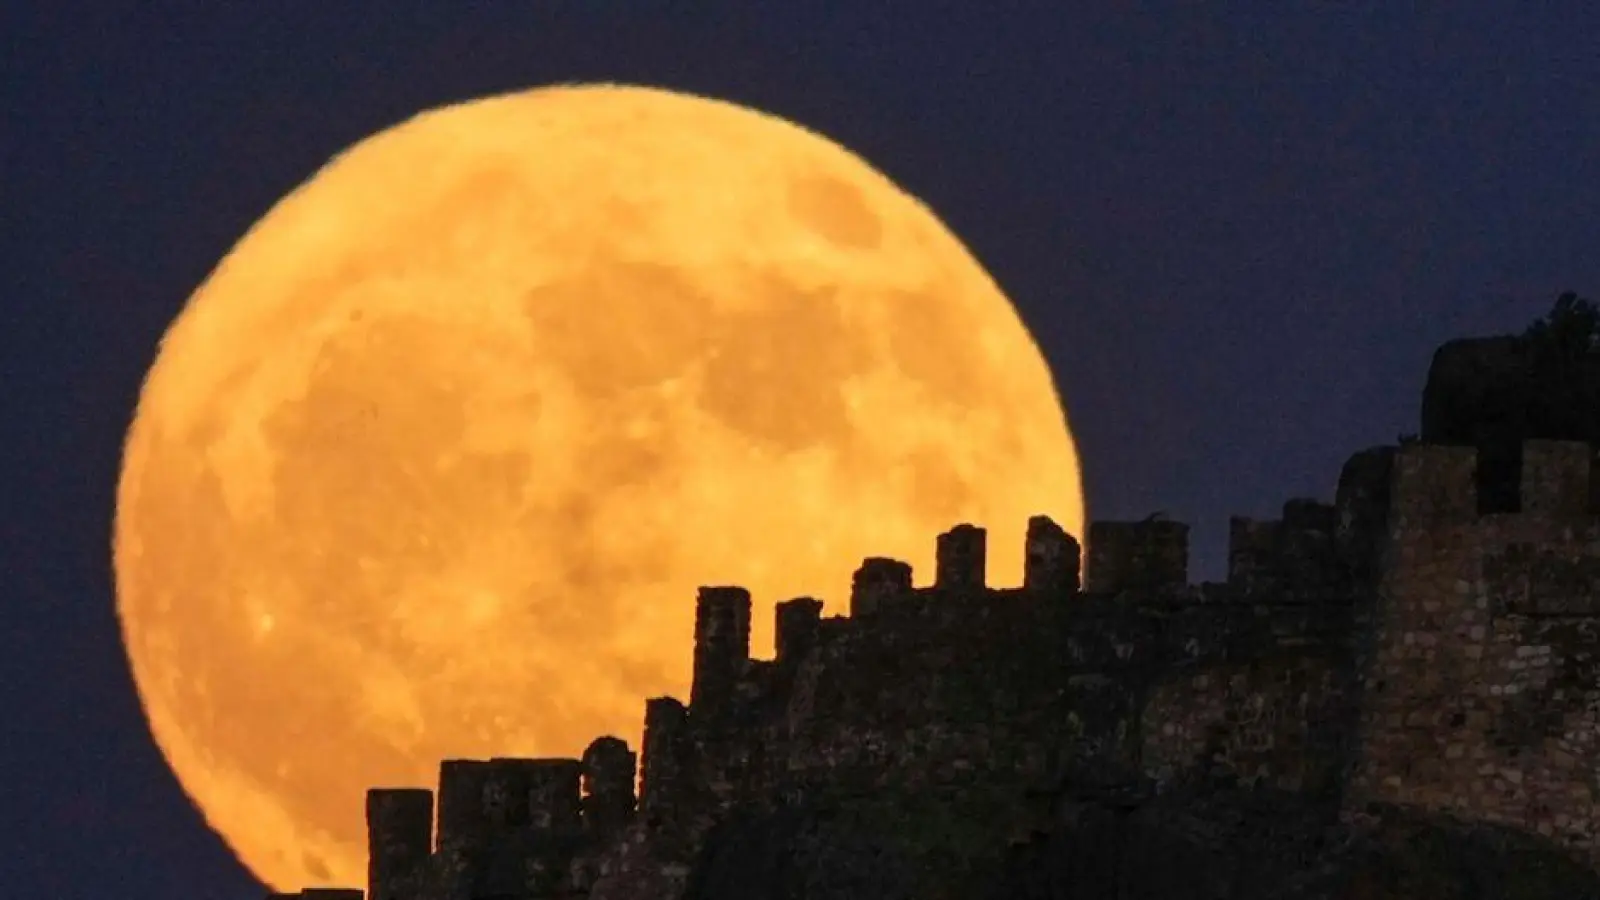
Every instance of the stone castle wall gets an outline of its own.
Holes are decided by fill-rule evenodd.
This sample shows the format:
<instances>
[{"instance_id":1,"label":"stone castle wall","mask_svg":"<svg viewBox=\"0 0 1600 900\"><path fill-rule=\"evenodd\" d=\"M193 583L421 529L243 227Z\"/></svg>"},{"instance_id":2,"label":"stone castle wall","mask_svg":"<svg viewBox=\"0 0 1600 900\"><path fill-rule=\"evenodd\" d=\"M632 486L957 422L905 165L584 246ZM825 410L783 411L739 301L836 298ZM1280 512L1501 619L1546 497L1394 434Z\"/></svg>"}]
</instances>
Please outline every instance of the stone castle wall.
<instances>
[{"instance_id":1,"label":"stone castle wall","mask_svg":"<svg viewBox=\"0 0 1600 900\"><path fill-rule=\"evenodd\" d=\"M1588 514L1592 455L1587 445L1532 442L1524 448L1520 511L1480 515L1474 451L1423 444L1356 453L1343 470L1334 504L1293 499L1277 521L1232 520L1227 583L1187 585L1187 525L1161 520L1093 523L1083 578L1078 543L1044 517L1029 522L1024 586L998 590L985 586L986 532L964 524L939 537L932 584L915 588L909 565L868 558L854 576L848 616L821 617L821 602L803 597L776 605L776 658L750 658L751 596L740 587L705 587L699 594L691 698L648 700L636 803L634 754L618 739L599 738L580 760L446 761L437 794L415 789L373 790L368 799L374 900L462 900L520 897L620 899L681 897L709 836L745 815L823 803L846 806L884 794L919 797L947 811L895 831L926 846L974 846L1031 828L1027 796L1076 777L1165 786L1218 781L1311 795L1359 816L1369 803L1395 804L1515 826L1594 856L1600 838L1595 792L1600 617L1600 523Z\"/></svg>"},{"instance_id":2,"label":"stone castle wall","mask_svg":"<svg viewBox=\"0 0 1600 900\"><path fill-rule=\"evenodd\" d=\"M1600 595L1600 525L1589 502L1594 454L1586 443L1539 442L1523 444L1518 511L1480 513L1476 452L1471 448L1425 445L1402 447L1396 457L1392 525L1379 599L1383 614L1374 630L1375 660L1367 675L1360 729L1363 757L1351 783L1351 806L1374 799L1532 831L1600 860Z\"/></svg>"}]
</instances>

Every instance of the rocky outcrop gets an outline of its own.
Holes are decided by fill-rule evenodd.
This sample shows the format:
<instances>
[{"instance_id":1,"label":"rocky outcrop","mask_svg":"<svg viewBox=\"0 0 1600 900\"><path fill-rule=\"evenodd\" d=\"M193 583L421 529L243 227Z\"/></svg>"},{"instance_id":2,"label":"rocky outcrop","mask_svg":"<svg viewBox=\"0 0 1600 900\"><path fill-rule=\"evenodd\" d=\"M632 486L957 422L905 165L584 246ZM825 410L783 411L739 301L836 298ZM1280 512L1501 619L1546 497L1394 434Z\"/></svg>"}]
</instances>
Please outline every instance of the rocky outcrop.
<instances>
[{"instance_id":1,"label":"rocky outcrop","mask_svg":"<svg viewBox=\"0 0 1600 900\"><path fill-rule=\"evenodd\" d=\"M1477 446L1491 442L1502 443L1533 439L1574 440L1600 444L1600 355L1563 353L1536 340L1516 335L1448 341L1436 351L1429 370L1421 404L1421 439L1427 442Z\"/></svg>"}]
</instances>

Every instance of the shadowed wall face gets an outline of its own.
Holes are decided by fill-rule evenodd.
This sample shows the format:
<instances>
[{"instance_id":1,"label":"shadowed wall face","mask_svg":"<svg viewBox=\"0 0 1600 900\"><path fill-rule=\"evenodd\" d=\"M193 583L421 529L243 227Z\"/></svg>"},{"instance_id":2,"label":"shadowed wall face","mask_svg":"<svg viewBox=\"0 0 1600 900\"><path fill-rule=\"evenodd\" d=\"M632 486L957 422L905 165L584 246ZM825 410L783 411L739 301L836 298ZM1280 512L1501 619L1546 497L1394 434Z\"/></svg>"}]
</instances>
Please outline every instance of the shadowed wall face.
<instances>
[{"instance_id":1,"label":"shadowed wall face","mask_svg":"<svg viewBox=\"0 0 1600 900\"><path fill-rule=\"evenodd\" d=\"M632 817L636 804L635 790L636 758L625 742L615 737L601 737L592 742L583 755L582 768L584 793L582 806L585 825L598 840L606 840L618 833Z\"/></svg>"},{"instance_id":2,"label":"shadowed wall face","mask_svg":"<svg viewBox=\"0 0 1600 900\"><path fill-rule=\"evenodd\" d=\"M1142 591L1181 588L1187 583L1189 525L1153 518L1137 522L1094 522L1089 530L1086 590L1091 593L1115 593L1121 591Z\"/></svg>"},{"instance_id":3,"label":"shadowed wall face","mask_svg":"<svg viewBox=\"0 0 1600 900\"><path fill-rule=\"evenodd\" d=\"M1475 448L1421 444L1401 447L1395 458L1390 531L1380 595L1379 642L1363 695L1362 764L1351 781L1352 803L1376 800L1508 826L1542 835L1600 865L1600 809L1593 804L1600 725L1593 704L1600 678L1594 659L1600 636L1600 520L1588 508L1591 447L1579 442L1526 441L1520 448L1517 512L1482 514Z\"/></svg>"},{"instance_id":4,"label":"shadowed wall face","mask_svg":"<svg viewBox=\"0 0 1600 900\"><path fill-rule=\"evenodd\" d=\"M903 561L879 557L869 557L863 561L852 577L850 613L852 617L875 615L886 601L912 590L912 567Z\"/></svg>"},{"instance_id":5,"label":"shadowed wall face","mask_svg":"<svg viewBox=\"0 0 1600 900\"><path fill-rule=\"evenodd\" d=\"M984 529L968 524L962 524L938 536L936 543L936 566L935 587L958 590L982 589L985 585L986 569L987 533Z\"/></svg>"},{"instance_id":6,"label":"shadowed wall face","mask_svg":"<svg viewBox=\"0 0 1600 900\"><path fill-rule=\"evenodd\" d=\"M1029 590L1061 595L1076 591L1079 587L1081 560L1081 548L1078 541L1047 516L1034 516L1029 519L1025 540L1024 587Z\"/></svg>"},{"instance_id":7,"label":"shadowed wall face","mask_svg":"<svg viewBox=\"0 0 1600 900\"><path fill-rule=\"evenodd\" d=\"M778 604L775 611L776 659L780 665L787 665L804 656L816 643L823 605L821 601L811 597L801 597Z\"/></svg>"},{"instance_id":8,"label":"shadowed wall face","mask_svg":"<svg viewBox=\"0 0 1600 900\"><path fill-rule=\"evenodd\" d=\"M735 683L749 659L751 598L747 590L740 587L702 587L697 594L694 656L690 706L699 714L713 718L721 716L731 700Z\"/></svg>"},{"instance_id":9,"label":"shadowed wall face","mask_svg":"<svg viewBox=\"0 0 1600 900\"><path fill-rule=\"evenodd\" d=\"M368 881L369 900L406 900L418 875L425 869L432 851L433 793L425 789L373 789L368 792L366 806L369 858Z\"/></svg>"}]
</instances>

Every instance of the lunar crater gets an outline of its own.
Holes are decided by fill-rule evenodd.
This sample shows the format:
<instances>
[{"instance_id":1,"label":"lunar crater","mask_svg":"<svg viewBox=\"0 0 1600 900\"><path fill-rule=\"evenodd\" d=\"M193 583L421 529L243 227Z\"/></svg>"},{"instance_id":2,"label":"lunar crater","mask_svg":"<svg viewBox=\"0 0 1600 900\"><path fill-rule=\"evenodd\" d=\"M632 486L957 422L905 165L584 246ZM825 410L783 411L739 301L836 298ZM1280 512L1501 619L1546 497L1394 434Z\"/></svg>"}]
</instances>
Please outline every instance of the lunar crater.
<instances>
[{"instance_id":1,"label":"lunar crater","mask_svg":"<svg viewBox=\"0 0 1600 900\"><path fill-rule=\"evenodd\" d=\"M883 235L883 225L859 188L843 178L827 174L808 173L794 176L788 184L788 202L790 210L799 222L832 243L853 251L870 251L879 245Z\"/></svg>"},{"instance_id":2,"label":"lunar crater","mask_svg":"<svg viewBox=\"0 0 1600 900\"><path fill-rule=\"evenodd\" d=\"M636 88L552 88L428 114L354 147L270 212L225 258L171 327L140 397L118 490L115 538L117 600L135 678L156 739L190 796L248 866L275 888L365 878L362 797L370 785L431 785L441 757L577 755L598 734L619 734L638 749L644 697L687 694L696 586L732 582L750 587L759 609L794 595L820 596L836 609L862 556L890 554L930 571L934 534L963 518L991 527L991 547L1020 547L1027 516L1046 512L1074 532L1083 521L1077 458L1045 365L999 290L932 215L858 160L813 134L735 106ZM1016 583L1021 555L995 553L992 581ZM772 616L755 615L752 650L771 655Z\"/></svg>"}]
</instances>

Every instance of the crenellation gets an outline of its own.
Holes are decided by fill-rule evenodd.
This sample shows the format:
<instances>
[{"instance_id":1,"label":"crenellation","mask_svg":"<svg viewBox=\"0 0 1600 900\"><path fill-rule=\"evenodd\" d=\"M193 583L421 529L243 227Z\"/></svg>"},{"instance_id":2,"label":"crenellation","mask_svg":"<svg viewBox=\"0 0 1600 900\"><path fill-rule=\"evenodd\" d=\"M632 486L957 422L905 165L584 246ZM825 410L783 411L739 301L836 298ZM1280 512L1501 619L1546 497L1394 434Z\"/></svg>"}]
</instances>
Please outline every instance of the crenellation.
<instances>
[{"instance_id":1,"label":"crenellation","mask_svg":"<svg viewBox=\"0 0 1600 900\"><path fill-rule=\"evenodd\" d=\"M1340 501L1288 500L1280 520L1230 522L1230 584L1178 588L1186 548L1184 527L1162 521L1096 524L1102 546L1088 592L1075 604L1052 603L1039 585L1069 589L1075 543L1042 517L1031 521L1027 558L1038 559L1031 587L978 590L952 603L947 592L979 570L968 551L982 547L979 529L952 528L941 542L943 583L914 589L908 564L883 558L866 559L853 581L852 608L865 615L823 618L821 601L804 597L776 604L777 656L770 661L748 658L750 596L741 588L705 588L697 596L694 702L658 697L646 702L643 763L617 738L598 738L578 760L450 760L441 767L436 854L427 859L428 792L373 792L370 814L410 844L374 828L374 900L466 900L476 895L539 898L603 896L606 884L682 885L688 863L719 822L737 808L813 801L832 792L1030 790L1067 766L1135 770L1162 784L1207 778L1325 797L1338 788L1352 753L1346 724L1360 706L1364 749L1350 781L1353 797L1415 803L1513 825L1545 822L1519 783L1556 795L1582 780L1564 760L1600 753L1596 727L1600 642L1600 528L1532 509L1512 517L1470 515L1449 527L1475 529L1443 541L1398 511L1378 516L1352 480L1341 479ZM1350 602L1284 602L1288 598L1345 598L1367 588L1341 577L1349 558L1340 543L1375 520L1392 522L1383 584L1378 648L1367 679L1356 678L1356 619ZM1451 480L1471 479L1471 451L1431 454L1406 448L1393 467L1397 507ZM1600 841L1600 816L1567 817L1562 832L1577 847ZM1493 764L1500 774L1475 794L1444 793L1468 768ZM1483 686L1479 694L1448 693L1463 677ZM411 897L393 890L398 885L432 885ZM655 848L657 863L633 849L640 840ZM1373 464L1359 488L1375 493Z\"/></svg>"},{"instance_id":2,"label":"crenellation","mask_svg":"<svg viewBox=\"0 0 1600 900\"><path fill-rule=\"evenodd\" d=\"M751 660L736 683L731 714L728 718L733 727L747 727L763 721L770 716L774 708L782 705L782 699L779 695L785 685L792 677L792 669L780 668L776 660Z\"/></svg>"},{"instance_id":3,"label":"crenellation","mask_svg":"<svg viewBox=\"0 0 1600 900\"><path fill-rule=\"evenodd\" d=\"M865 812L893 797L906 804L872 827L894 829L894 847L872 847L872 867L905 853L942 887L940 866L963 853L1001 853L1006 836L1063 826L1023 813L1024 797L1072 796L1073 811L1114 818L1119 841L1155 821L1140 804L1204 789L1293 795L1349 828L1367 827L1391 809L1515 831L1545 841L1600 872L1600 462L1589 443L1484 435L1463 426L1447 443L1409 441L1355 452L1340 470L1334 501L1288 499L1276 520L1230 519L1227 585L1187 585L1188 525L1163 519L1092 523L1085 546L1043 515L1028 520L1021 588L986 587L987 531L962 523L937 537L933 585L916 589L908 563L870 556L852 576L848 616L822 616L823 602L804 596L775 604L775 659L750 658L751 595L741 587L702 587L697 595L690 703L666 696L646 700L641 755L613 736L594 740L578 760L445 760L436 791L385 788L367 794L371 900L682 900L713 860L753 829ZM1432 410L1445 420L1470 419L1471 402ZM359 893L311 889L287 897L355 898ZM781 850L815 835L790 828Z\"/></svg>"},{"instance_id":4,"label":"crenellation","mask_svg":"<svg viewBox=\"0 0 1600 900\"><path fill-rule=\"evenodd\" d=\"M437 800L436 840L438 859L437 874L441 900L471 900L474 875L487 849L487 826L484 807L484 790L489 767L485 761L456 759L441 762Z\"/></svg>"},{"instance_id":5,"label":"crenellation","mask_svg":"<svg viewBox=\"0 0 1600 900\"><path fill-rule=\"evenodd\" d=\"M776 660L780 666L793 667L805 658L816 645L820 630L823 605L820 600L809 597L800 597L777 604L775 611L775 648Z\"/></svg>"},{"instance_id":6,"label":"crenellation","mask_svg":"<svg viewBox=\"0 0 1600 900\"><path fill-rule=\"evenodd\" d=\"M582 755L582 809L584 825L593 838L600 841L610 840L630 822L636 807L635 784L637 771L636 756L624 740L606 735L593 741Z\"/></svg>"},{"instance_id":7,"label":"crenellation","mask_svg":"<svg viewBox=\"0 0 1600 900\"><path fill-rule=\"evenodd\" d=\"M1086 590L1091 593L1116 593L1126 591L1160 591L1181 588L1187 585L1189 525L1154 516L1139 522L1094 522L1089 529Z\"/></svg>"},{"instance_id":8,"label":"crenellation","mask_svg":"<svg viewBox=\"0 0 1600 900\"><path fill-rule=\"evenodd\" d=\"M1343 572L1337 544L1338 512L1334 505L1322 503L1313 499L1299 498L1287 501L1283 507L1279 568L1286 587L1293 591L1306 591L1337 583Z\"/></svg>"},{"instance_id":9,"label":"crenellation","mask_svg":"<svg viewBox=\"0 0 1600 900\"><path fill-rule=\"evenodd\" d=\"M1359 733L1364 760L1351 777L1352 802L1392 802L1548 835L1600 865L1600 814L1587 798L1596 786L1584 769L1600 757L1600 724L1595 711L1600 689L1595 640L1600 633L1600 523L1587 510L1592 452L1586 443L1528 441L1512 447L1503 442L1493 449L1496 463L1518 459L1521 476L1510 502L1500 493L1473 501L1473 490L1504 492L1503 476L1473 475L1472 465L1483 457L1473 447L1406 446L1397 453L1394 502L1374 632L1376 652L1370 665Z\"/></svg>"},{"instance_id":10,"label":"crenellation","mask_svg":"<svg viewBox=\"0 0 1600 900\"><path fill-rule=\"evenodd\" d=\"M874 616L885 603L912 591L912 567L903 561L879 557L868 557L854 573L851 586L850 619Z\"/></svg>"},{"instance_id":11,"label":"crenellation","mask_svg":"<svg viewBox=\"0 0 1600 900\"><path fill-rule=\"evenodd\" d=\"M669 818L678 802L683 799L687 743L689 732L688 708L674 697L658 697L646 701L640 809L652 818Z\"/></svg>"},{"instance_id":12,"label":"crenellation","mask_svg":"<svg viewBox=\"0 0 1600 900\"><path fill-rule=\"evenodd\" d=\"M1335 506L1305 499L1295 499L1285 503L1282 519L1262 521L1241 517L1230 518L1228 584L1247 595L1283 592L1303 598L1322 589L1339 585L1346 571L1337 542L1338 512Z\"/></svg>"},{"instance_id":13,"label":"crenellation","mask_svg":"<svg viewBox=\"0 0 1600 900\"><path fill-rule=\"evenodd\" d=\"M1477 451L1471 447L1414 444L1399 447L1394 458L1391 503L1396 526L1404 528L1423 528L1474 523L1478 517Z\"/></svg>"},{"instance_id":14,"label":"crenellation","mask_svg":"<svg viewBox=\"0 0 1600 900\"><path fill-rule=\"evenodd\" d=\"M434 798L432 790L413 788L381 788L368 790L366 801L366 816L369 854L368 871L368 890L371 900L405 900L416 890L417 882L428 863L433 845Z\"/></svg>"},{"instance_id":15,"label":"crenellation","mask_svg":"<svg viewBox=\"0 0 1600 900\"><path fill-rule=\"evenodd\" d=\"M730 712L736 683L749 661L751 600L749 592L741 587L700 587L696 603L695 640L690 706L694 715L708 721L724 717Z\"/></svg>"},{"instance_id":16,"label":"crenellation","mask_svg":"<svg viewBox=\"0 0 1600 900\"><path fill-rule=\"evenodd\" d=\"M531 821L530 798L532 768L538 761L529 759L496 757L484 763L483 802L483 821L488 840L493 841L519 829L528 827Z\"/></svg>"},{"instance_id":17,"label":"crenellation","mask_svg":"<svg viewBox=\"0 0 1600 900\"><path fill-rule=\"evenodd\" d=\"M1394 446L1378 446L1352 454L1341 469L1335 495L1337 519L1335 542L1340 560L1352 583L1367 586L1374 584L1379 574L1382 554L1387 542L1395 450Z\"/></svg>"},{"instance_id":18,"label":"crenellation","mask_svg":"<svg viewBox=\"0 0 1600 900\"><path fill-rule=\"evenodd\" d=\"M567 758L529 760L526 784L529 829L537 834L564 833L576 832L581 826L583 813L580 788L583 765L579 760Z\"/></svg>"},{"instance_id":19,"label":"crenellation","mask_svg":"<svg viewBox=\"0 0 1600 900\"><path fill-rule=\"evenodd\" d=\"M1228 584L1246 593L1253 593L1275 589L1280 585L1279 556L1283 526L1280 520L1259 520L1236 516L1229 519L1228 569L1227 574Z\"/></svg>"},{"instance_id":20,"label":"crenellation","mask_svg":"<svg viewBox=\"0 0 1600 900\"><path fill-rule=\"evenodd\" d=\"M1081 548L1078 542L1053 520L1045 516L1033 516L1028 520L1024 552L1024 589L1054 596L1066 596L1079 590L1081 560Z\"/></svg>"},{"instance_id":21,"label":"crenellation","mask_svg":"<svg viewBox=\"0 0 1600 900\"><path fill-rule=\"evenodd\" d=\"M936 543L936 564L935 587L950 590L982 590L986 585L987 533L985 529L969 524L963 523L938 536Z\"/></svg>"},{"instance_id":22,"label":"crenellation","mask_svg":"<svg viewBox=\"0 0 1600 900\"><path fill-rule=\"evenodd\" d=\"M776 659L749 659L749 594L740 588L705 588L697 595L694 700L649 699L640 759L617 738L597 738L579 760L451 760L441 766L436 852L406 881L427 841L428 792L376 792L370 800L375 822L395 821L412 847L375 855L371 886L381 900L468 900L476 894L546 899L604 896L616 884L680 885L707 837L732 811L896 791L958 797L975 790L1022 792L1048 783L1066 768L1137 772L1161 784L1211 779L1331 797L1355 758L1350 797L1412 803L1515 825L1544 821L1512 781L1559 794L1581 781L1565 760L1600 754L1597 717L1600 620L1580 598L1600 597L1600 529L1532 511L1509 517L1469 515L1448 540L1397 512L1378 516L1349 479L1337 504L1290 499L1280 520L1231 522L1230 585L1182 586L1185 527L1163 521L1097 523L1099 576L1074 604L1058 604L1040 585L1069 590L1075 542L1042 517L1031 521L1027 558L1038 560L1031 586L948 595L975 568L949 534L980 547L973 529L945 532L942 584L914 589L908 564L883 558L866 559L853 580L852 616L821 617L822 602L808 596L776 604ZM1377 653L1359 656L1354 596L1370 588L1341 576L1349 559L1340 543L1375 520L1394 525L1374 558L1392 559L1378 588ZM1452 476L1471 477L1471 451L1431 455L1406 449L1393 465L1396 506ZM1444 793L1470 767L1493 764L1501 774L1475 794ZM1600 840L1600 817L1568 816L1562 829L1577 846ZM1362 752L1354 757L1350 723L1360 711ZM428 886L411 897L391 889L404 884ZM1556 627L1582 611L1590 625ZM1483 685L1477 694L1450 687L1463 681ZM1375 493L1373 464L1359 488Z\"/></svg>"}]
</instances>

